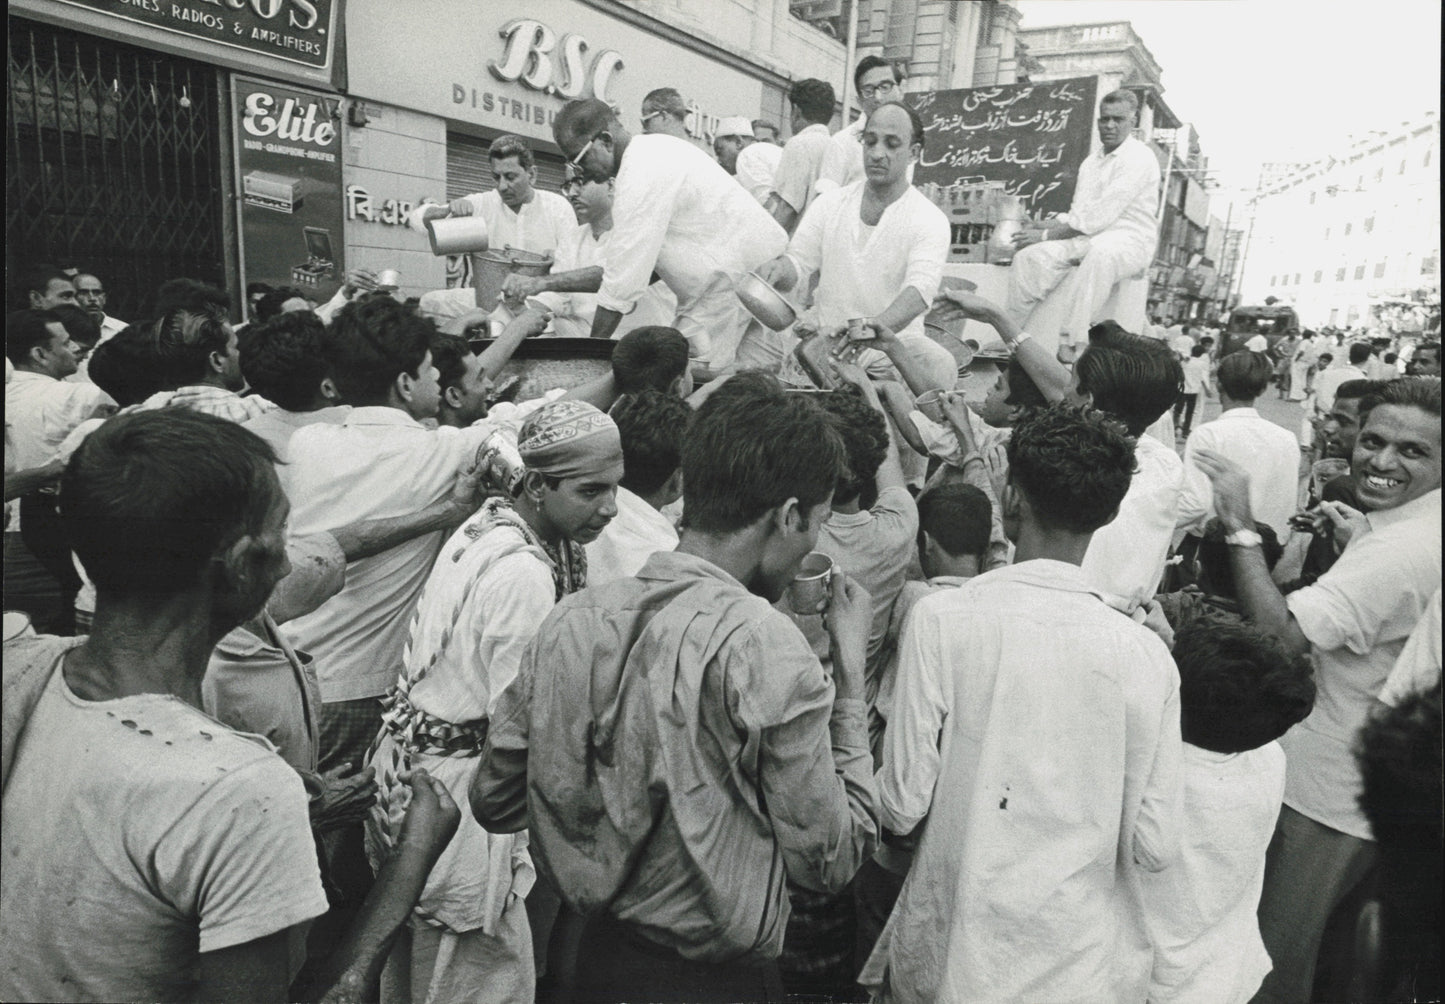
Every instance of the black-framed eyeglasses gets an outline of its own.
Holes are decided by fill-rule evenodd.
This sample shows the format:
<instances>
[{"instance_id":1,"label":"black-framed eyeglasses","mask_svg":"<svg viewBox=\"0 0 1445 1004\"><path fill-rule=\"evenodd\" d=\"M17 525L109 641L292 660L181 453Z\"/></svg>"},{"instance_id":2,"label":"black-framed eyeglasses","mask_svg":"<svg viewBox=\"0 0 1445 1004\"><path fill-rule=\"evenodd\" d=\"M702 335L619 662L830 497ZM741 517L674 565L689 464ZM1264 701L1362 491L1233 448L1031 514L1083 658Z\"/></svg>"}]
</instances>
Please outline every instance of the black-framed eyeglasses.
<instances>
[{"instance_id":1,"label":"black-framed eyeglasses","mask_svg":"<svg viewBox=\"0 0 1445 1004\"><path fill-rule=\"evenodd\" d=\"M874 85L868 85L859 88L860 96L870 99L876 96L889 93L895 89L897 85L895 81L884 81Z\"/></svg>"},{"instance_id":2,"label":"black-framed eyeglasses","mask_svg":"<svg viewBox=\"0 0 1445 1004\"><path fill-rule=\"evenodd\" d=\"M573 158L568 161L569 166L576 168L580 168L582 160L601 136L608 135L607 130L603 129L595 133Z\"/></svg>"}]
</instances>

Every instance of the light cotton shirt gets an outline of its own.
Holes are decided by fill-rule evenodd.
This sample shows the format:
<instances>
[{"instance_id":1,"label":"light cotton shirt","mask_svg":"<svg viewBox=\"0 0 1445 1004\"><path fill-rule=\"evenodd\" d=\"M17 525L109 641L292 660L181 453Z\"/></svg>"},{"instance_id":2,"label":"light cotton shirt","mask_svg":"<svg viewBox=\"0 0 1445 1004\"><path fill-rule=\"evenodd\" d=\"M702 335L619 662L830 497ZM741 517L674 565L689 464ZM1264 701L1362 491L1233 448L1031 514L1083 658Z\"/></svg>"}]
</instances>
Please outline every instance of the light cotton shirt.
<instances>
[{"instance_id":1,"label":"light cotton shirt","mask_svg":"<svg viewBox=\"0 0 1445 1004\"><path fill-rule=\"evenodd\" d=\"M1249 479L1250 508L1255 519L1272 527L1282 544L1292 533L1287 521L1297 511L1300 453L1294 433L1258 415L1256 408L1230 408L1213 421L1197 427L1186 443L1184 455L1185 476L1189 491L1184 494L1179 513L1179 527L1200 531L1214 513L1211 482L1198 467L1196 458L1200 449L1213 450L1243 467Z\"/></svg>"},{"instance_id":2,"label":"light cotton shirt","mask_svg":"<svg viewBox=\"0 0 1445 1004\"><path fill-rule=\"evenodd\" d=\"M1441 590L1437 588L1424 614L1407 641L1379 696L1381 702L1391 706L1397 706L1413 693L1424 692L1439 684L1442 670L1442 617Z\"/></svg>"},{"instance_id":3,"label":"light cotton shirt","mask_svg":"<svg viewBox=\"0 0 1445 1004\"><path fill-rule=\"evenodd\" d=\"M616 497L617 513L596 540L585 546L587 561L587 581L589 585L601 585L616 579L635 576L654 552L675 550L680 538L671 521L639 496L620 485Z\"/></svg>"},{"instance_id":4,"label":"light cotton shirt","mask_svg":"<svg viewBox=\"0 0 1445 1004\"><path fill-rule=\"evenodd\" d=\"M735 167L736 171L735 178L760 204L766 204L773 190L775 177L782 158L783 148L772 143L754 142L739 151Z\"/></svg>"},{"instance_id":5,"label":"light cotton shirt","mask_svg":"<svg viewBox=\"0 0 1445 1004\"><path fill-rule=\"evenodd\" d=\"M846 187L858 181L864 180L863 155L860 138L866 122L866 117L862 115L832 135L829 147L825 151L815 189L818 194L837 188ZM910 165L910 181L912 169Z\"/></svg>"},{"instance_id":6,"label":"light cotton shirt","mask_svg":"<svg viewBox=\"0 0 1445 1004\"><path fill-rule=\"evenodd\" d=\"M1263 884L1266 851L1273 835L1284 791L1286 758L1277 741L1237 754L1216 753L1185 743L1183 747L1183 824L1179 860L1160 872L1139 874L1146 926L1155 949L1149 1004L1246 1004L1273 966L1261 937L1256 914Z\"/></svg>"},{"instance_id":7,"label":"light cotton shirt","mask_svg":"<svg viewBox=\"0 0 1445 1004\"><path fill-rule=\"evenodd\" d=\"M881 824L900 835L927 821L896 906L859 981L888 1001L1143 1001L1152 955L1140 921L1132 863L1155 872L1176 859L1180 835L1181 749L1177 669L1159 637L1107 607L1074 565L1039 559L995 570L917 601L902 639L896 693L878 778Z\"/></svg>"},{"instance_id":8,"label":"light cotton shirt","mask_svg":"<svg viewBox=\"0 0 1445 1004\"><path fill-rule=\"evenodd\" d=\"M1209 382L1211 359L1205 354L1197 357L1191 356L1183 364L1184 394L1198 394L1205 391L1209 386Z\"/></svg>"},{"instance_id":9,"label":"light cotton shirt","mask_svg":"<svg viewBox=\"0 0 1445 1004\"><path fill-rule=\"evenodd\" d=\"M6 422L18 471L41 467L55 459L61 443L80 423L114 410L117 405L108 395L93 384L61 381L48 375L17 369L6 385Z\"/></svg>"},{"instance_id":10,"label":"light cotton shirt","mask_svg":"<svg viewBox=\"0 0 1445 1004\"><path fill-rule=\"evenodd\" d=\"M1105 153L1101 147L1081 163L1070 210L1059 217L1060 221L1090 237L1105 233L1128 239L1133 245L1154 247L1157 240L1157 204L1159 196L1160 171L1157 159L1147 146L1130 135L1113 152Z\"/></svg>"},{"instance_id":11,"label":"light cotton shirt","mask_svg":"<svg viewBox=\"0 0 1445 1004\"><path fill-rule=\"evenodd\" d=\"M548 254L560 247L564 239L577 225L576 215L570 203L560 194L533 188L533 197L516 212L507 206L495 189L462 197L474 207L474 212L487 223L489 249L496 251L509 247L537 254Z\"/></svg>"},{"instance_id":12,"label":"light cotton shirt","mask_svg":"<svg viewBox=\"0 0 1445 1004\"><path fill-rule=\"evenodd\" d=\"M1367 517L1370 532L1351 540L1337 562L1314 584L1286 596L1290 612L1309 641L1316 666L1317 694L1312 714L1280 739L1290 763L1284 804L1317 822L1359 839L1372 839L1370 825L1356 803L1363 784L1352 748L1377 696L1441 581L1441 492L1437 489L1400 507L1372 512Z\"/></svg>"},{"instance_id":13,"label":"light cotton shirt","mask_svg":"<svg viewBox=\"0 0 1445 1004\"><path fill-rule=\"evenodd\" d=\"M1324 414L1331 410L1339 387L1350 381L1367 379L1366 373L1358 367L1346 364L1342 366L1334 366L1316 375L1313 385L1317 411Z\"/></svg>"},{"instance_id":14,"label":"light cotton shirt","mask_svg":"<svg viewBox=\"0 0 1445 1004\"><path fill-rule=\"evenodd\" d=\"M603 257L604 278L597 299L598 306L627 314L647 289L654 270L678 298L678 327L690 341L694 357L709 357L712 337L723 339L725 332L710 329L707 319L714 316L736 322L739 336L743 317L734 290L735 279L782 253L788 240L784 231L748 193L715 161L696 146L673 136L654 134L633 137L625 151L615 183L614 227ZM683 320L696 314L696 325Z\"/></svg>"},{"instance_id":15,"label":"light cotton shirt","mask_svg":"<svg viewBox=\"0 0 1445 1004\"><path fill-rule=\"evenodd\" d=\"M1177 521L1184 484L1183 461L1170 447L1147 435L1138 437L1136 448L1136 469L1115 519L1094 533L1082 565L1084 575L1114 608L1129 614L1153 597L1161 580Z\"/></svg>"},{"instance_id":16,"label":"light cotton shirt","mask_svg":"<svg viewBox=\"0 0 1445 1004\"><path fill-rule=\"evenodd\" d=\"M315 424L342 424L351 412L351 407L342 405L329 407L307 412L291 412L278 407L250 418L242 423L247 430L257 435L269 444L282 462L288 461L290 440L298 429Z\"/></svg>"},{"instance_id":17,"label":"light cotton shirt","mask_svg":"<svg viewBox=\"0 0 1445 1004\"><path fill-rule=\"evenodd\" d=\"M823 160L832 143L826 124L816 123L808 126L790 138L782 149L782 156L774 178L773 191L796 212L802 214L814 196L814 186L820 175Z\"/></svg>"},{"instance_id":18,"label":"light cotton shirt","mask_svg":"<svg viewBox=\"0 0 1445 1004\"><path fill-rule=\"evenodd\" d=\"M473 807L482 818L528 826L536 866L574 909L605 909L648 941L698 960L756 965L778 958L790 911L785 880L816 891L841 891L877 844L876 808L862 701L836 700L833 684L790 621L718 567L688 553L654 553L638 575L564 597L528 648L517 682L502 695L473 790Z\"/></svg>"},{"instance_id":19,"label":"light cotton shirt","mask_svg":"<svg viewBox=\"0 0 1445 1004\"><path fill-rule=\"evenodd\" d=\"M822 330L845 325L850 318L872 317L891 305L907 287L915 288L926 307L936 296L949 247L950 229L944 213L912 186L884 210L877 226L867 227L860 218L865 181L820 195L804 214L786 250L799 274L799 288L805 288L810 274L820 274L814 297ZM897 334L924 337L922 312Z\"/></svg>"},{"instance_id":20,"label":"light cotton shirt","mask_svg":"<svg viewBox=\"0 0 1445 1004\"><path fill-rule=\"evenodd\" d=\"M470 461L493 426L485 423L462 429L447 427L429 430L398 408L368 406L354 408L341 425L313 424L297 430L290 440L290 463L277 469L291 503L290 530L296 537L331 530L364 520L408 515L448 495L458 470ZM325 655L318 669L323 700L329 703L380 696L396 681L413 607L443 540L441 531L422 535L379 554L349 563L343 590L313 613L288 622L282 627L296 648Z\"/></svg>"},{"instance_id":21,"label":"light cotton shirt","mask_svg":"<svg viewBox=\"0 0 1445 1004\"><path fill-rule=\"evenodd\" d=\"M93 703L76 697L56 670L27 722L4 790L0 880L0 998L9 1001L172 1001L193 999L197 955L241 945L312 919L327 911L302 781L262 738L240 734L170 695L146 694Z\"/></svg>"},{"instance_id":22,"label":"light cotton shirt","mask_svg":"<svg viewBox=\"0 0 1445 1004\"><path fill-rule=\"evenodd\" d=\"M589 337L596 310L597 294L588 292L544 292L533 298L554 313L553 323L555 334L560 337ZM599 235L594 233L591 224L581 224L567 234L556 252L553 274L603 265L605 249L610 238L611 229ZM662 283L653 283L641 296L632 312L623 317L613 334L615 340L638 327L649 325L670 325L676 308L676 300Z\"/></svg>"}]
</instances>

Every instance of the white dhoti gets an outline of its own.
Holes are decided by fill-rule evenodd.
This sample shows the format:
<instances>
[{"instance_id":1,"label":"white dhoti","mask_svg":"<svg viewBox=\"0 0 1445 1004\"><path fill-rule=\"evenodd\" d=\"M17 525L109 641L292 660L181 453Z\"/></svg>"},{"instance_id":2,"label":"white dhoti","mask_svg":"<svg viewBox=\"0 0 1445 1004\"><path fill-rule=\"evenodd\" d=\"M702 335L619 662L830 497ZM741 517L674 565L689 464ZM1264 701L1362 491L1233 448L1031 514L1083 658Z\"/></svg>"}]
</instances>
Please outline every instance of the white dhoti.
<instances>
[{"instance_id":1,"label":"white dhoti","mask_svg":"<svg viewBox=\"0 0 1445 1004\"><path fill-rule=\"evenodd\" d=\"M1137 273L1152 262L1154 245L1141 242L1135 233L1120 234L1106 231L1092 237L1081 236L1059 241L1046 241L1024 248L1015 255L1010 270L1006 308L1012 320L1025 330L1034 308L1064 280L1072 281L1072 299L1060 334L1074 341L1084 341L1090 325L1106 318L1096 316L1120 280Z\"/></svg>"},{"instance_id":2,"label":"white dhoti","mask_svg":"<svg viewBox=\"0 0 1445 1004\"><path fill-rule=\"evenodd\" d=\"M1302 401L1306 398L1309 370L1309 364L1302 362L1292 362L1290 366L1289 386L1288 399L1292 401Z\"/></svg>"}]
</instances>

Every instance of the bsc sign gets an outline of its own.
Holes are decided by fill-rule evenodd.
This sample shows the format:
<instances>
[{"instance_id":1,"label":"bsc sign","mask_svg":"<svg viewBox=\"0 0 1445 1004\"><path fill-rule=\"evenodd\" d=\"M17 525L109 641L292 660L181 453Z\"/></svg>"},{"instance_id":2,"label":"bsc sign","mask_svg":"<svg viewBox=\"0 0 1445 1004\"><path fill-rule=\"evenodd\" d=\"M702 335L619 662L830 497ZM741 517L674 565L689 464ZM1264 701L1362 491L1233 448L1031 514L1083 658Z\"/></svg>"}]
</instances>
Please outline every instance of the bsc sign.
<instances>
[{"instance_id":1,"label":"bsc sign","mask_svg":"<svg viewBox=\"0 0 1445 1004\"><path fill-rule=\"evenodd\" d=\"M488 62L488 68L497 79L507 82L518 82L531 89L570 100L589 96L608 101L607 91L612 75L624 65L620 53L609 49L600 50L588 63L589 42L579 34L570 33L559 38L551 28L539 21L530 19L515 19L503 25L499 33L507 42L502 58Z\"/></svg>"}]
</instances>

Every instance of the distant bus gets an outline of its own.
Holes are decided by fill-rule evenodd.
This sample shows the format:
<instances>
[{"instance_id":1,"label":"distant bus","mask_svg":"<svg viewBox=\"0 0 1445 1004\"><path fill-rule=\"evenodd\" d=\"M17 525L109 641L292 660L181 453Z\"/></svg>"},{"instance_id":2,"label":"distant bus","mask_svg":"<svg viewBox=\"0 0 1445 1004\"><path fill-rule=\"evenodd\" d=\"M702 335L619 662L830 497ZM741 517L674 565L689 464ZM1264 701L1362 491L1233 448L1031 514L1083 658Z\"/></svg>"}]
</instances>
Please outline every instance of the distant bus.
<instances>
[{"instance_id":1,"label":"distant bus","mask_svg":"<svg viewBox=\"0 0 1445 1004\"><path fill-rule=\"evenodd\" d=\"M1233 352L1243 349L1247 341L1257 335L1265 335L1271 351L1278 341L1300 332L1298 316L1293 308L1285 305L1261 306L1237 307L1231 314L1226 328L1222 336L1223 344L1219 350L1220 358Z\"/></svg>"}]
</instances>

